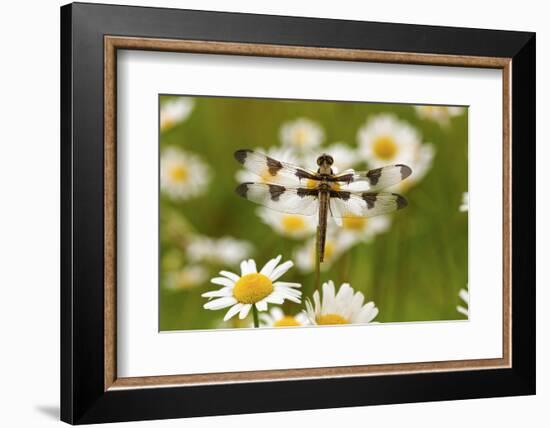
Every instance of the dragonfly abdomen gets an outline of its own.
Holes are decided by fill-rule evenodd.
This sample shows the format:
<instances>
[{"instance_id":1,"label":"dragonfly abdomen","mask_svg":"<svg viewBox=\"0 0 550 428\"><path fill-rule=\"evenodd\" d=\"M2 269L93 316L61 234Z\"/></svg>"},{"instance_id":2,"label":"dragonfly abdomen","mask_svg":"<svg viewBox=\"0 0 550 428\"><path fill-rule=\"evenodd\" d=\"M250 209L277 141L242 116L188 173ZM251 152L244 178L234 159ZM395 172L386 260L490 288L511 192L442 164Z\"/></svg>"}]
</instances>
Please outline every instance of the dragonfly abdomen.
<instances>
[{"instance_id":1,"label":"dragonfly abdomen","mask_svg":"<svg viewBox=\"0 0 550 428\"><path fill-rule=\"evenodd\" d=\"M319 229L319 239L318 243L319 257L320 262L324 262L325 243L326 239L327 221L329 197L329 187L327 183L322 183L319 187L319 221L318 225ZM322 187L326 185L326 188Z\"/></svg>"}]
</instances>

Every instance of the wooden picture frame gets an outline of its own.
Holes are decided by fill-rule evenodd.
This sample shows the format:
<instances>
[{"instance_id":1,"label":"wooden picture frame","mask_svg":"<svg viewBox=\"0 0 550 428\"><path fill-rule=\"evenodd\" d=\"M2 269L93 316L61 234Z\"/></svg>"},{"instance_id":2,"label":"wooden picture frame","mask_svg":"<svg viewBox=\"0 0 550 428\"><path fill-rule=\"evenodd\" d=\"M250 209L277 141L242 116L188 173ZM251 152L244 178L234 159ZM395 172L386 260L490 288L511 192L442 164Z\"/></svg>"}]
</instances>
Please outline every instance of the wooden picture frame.
<instances>
[{"instance_id":1,"label":"wooden picture frame","mask_svg":"<svg viewBox=\"0 0 550 428\"><path fill-rule=\"evenodd\" d=\"M76 3L61 8L62 196L61 390L61 419L73 424L349 406L526 394L535 393L535 278L534 246L535 132L535 35L528 33L239 14L84 4ZM275 57L492 68L503 70L503 277L503 358L471 360L184 375L119 378L116 371L116 51L122 49Z\"/></svg>"}]
</instances>

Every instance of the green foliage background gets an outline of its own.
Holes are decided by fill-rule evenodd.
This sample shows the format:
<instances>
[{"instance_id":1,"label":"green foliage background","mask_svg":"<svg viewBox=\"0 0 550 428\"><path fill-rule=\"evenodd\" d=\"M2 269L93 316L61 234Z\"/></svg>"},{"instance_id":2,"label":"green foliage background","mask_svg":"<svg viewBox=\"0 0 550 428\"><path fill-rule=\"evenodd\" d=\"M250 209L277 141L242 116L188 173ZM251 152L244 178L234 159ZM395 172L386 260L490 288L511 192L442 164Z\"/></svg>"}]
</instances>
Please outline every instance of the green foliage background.
<instances>
[{"instance_id":1,"label":"green foliage background","mask_svg":"<svg viewBox=\"0 0 550 428\"><path fill-rule=\"evenodd\" d=\"M327 271L322 273L322 281L333 279L338 287L344 279L376 304L380 311L376 320L382 322L401 322L464 319L456 310L459 290L467 286L468 246L468 215L458 210L463 192L467 191L467 113L452 119L449 127L443 127L434 121L420 119L411 105L337 102L289 102L274 100L196 97L194 110L187 120L161 134L160 149L175 146L197 154L212 168L213 177L206 194L187 201L174 201L163 195L160 201L161 263L160 286L160 330L205 329L218 327L227 310L209 311L202 308L206 300L200 294L220 287L207 282L195 288L179 290L168 289L166 285L167 271L186 266L185 252L180 244L182 235L196 232L213 237L228 235L252 242L256 250L252 256L260 267L272 257L282 253L284 260L292 258L296 242L280 237L255 214L257 206L235 195L235 173L240 167L233 157L234 150L279 145L279 128L284 122L302 117L318 122L325 130L325 144L340 141L356 146L356 132L370 116L390 112L420 130L423 141L433 143L435 152L433 164L426 176L406 193L409 206L393 215L392 224L387 232L380 234L370 243L356 245ZM284 276L284 280L301 282L306 297L311 296L314 274L302 275L295 267ZM239 272L237 266L209 266L212 278L221 269ZM289 312L297 312L297 305L293 304L286 308ZM350 264L349 275L345 278L346 264ZM161 103L173 97L161 96ZM315 165L302 165L314 169Z\"/></svg>"}]
</instances>

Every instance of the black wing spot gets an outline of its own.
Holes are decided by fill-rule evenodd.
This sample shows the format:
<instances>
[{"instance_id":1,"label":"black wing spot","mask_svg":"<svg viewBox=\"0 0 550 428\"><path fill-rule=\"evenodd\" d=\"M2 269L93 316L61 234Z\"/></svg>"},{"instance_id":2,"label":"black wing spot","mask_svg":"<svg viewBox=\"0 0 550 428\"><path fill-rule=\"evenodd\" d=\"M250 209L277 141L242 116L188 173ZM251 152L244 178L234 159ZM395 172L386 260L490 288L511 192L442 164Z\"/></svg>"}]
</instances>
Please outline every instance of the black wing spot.
<instances>
[{"instance_id":1,"label":"black wing spot","mask_svg":"<svg viewBox=\"0 0 550 428\"><path fill-rule=\"evenodd\" d=\"M269 172L271 176L276 176L277 174L283 167L282 163L272 158L268 157L266 157L266 162L268 169Z\"/></svg>"},{"instance_id":2,"label":"black wing spot","mask_svg":"<svg viewBox=\"0 0 550 428\"><path fill-rule=\"evenodd\" d=\"M303 198L307 196L312 196L317 197L318 195L318 191L317 189L299 188L298 188L296 192L298 197Z\"/></svg>"},{"instance_id":3,"label":"black wing spot","mask_svg":"<svg viewBox=\"0 0 550 428\"><path fill-rule=\"evenodd\" d=\"M244 164L247 157L249 153L252 153L253 151L249 149L243 149L235 151L234 156L237 161L242 164Z\"/></svg>"},{"instance_id":4,"label":"black wing spot","mask_svg":"<svg viewBox=\"0 0 550 428\"><path fill-rule=\"evenodd\" d=\"M235 192L240 196L244 198L247 198L248 186L249 183L242 183L236 187Z\"/></svg>"},{"instance_id":5,"label":"black wing spot","mask_svg":"<svg viewBox=\"0 0 550 428\"><path fill-rule=\"evenodd\" d=\"M400 209L405 208L408 204L408 202L406 198L399 194L393 193L393 194L396 198L397 209Z\"/></svg>"},{"instance_id":6,"label":"black wing spot","mask_svg":"<svg viewBox=\"0 0 550 428\"><path fill-rule=\"evenodd\" d=\"M375 169L369 170L366 175L368 179L370 184L374 186L377 184L381 176L382 172L382 168L377 168Z\"/></svg>"},{"instance_id":7,"label":"black wing spot","mask_svg":"<svg viewBox=\"0 0 550 428\"><path fill-rule=\"evenodd\" d=\"M272 201L278 201L280 197L285 191L286 190L284 186L269 184L269 188L270 196Z\"/></svg>"},{"instance_id":8,"label":"black wing spot","mask_svg":"<svg viewBox=\"0 0 550 428\"><path fill-rule=\"evenodd\" d=\"M350 199L351 192L347 191L341 191L331 190L330 193L330 197L332 198L336 198L346 201Z\"/></svg>"},{"instance_id":9,"label":"black wing spot","mask_svg":"<svg viewBox=\"0 0 550 428\"><path fill-rule=\"evenodd\" d=\"M317 180L317 178L318 177L314 176L306 171L298 168L295 173L294 175L300 179L300 180L305 179L312 179Z\"/></svg>"},{"instance_id":10,"label":"black wing spot","mask_svg":"<svg viewBox=\"0 0 550 428\"><path fill-rule=\"evenodd\" d=\"M402 164L397 164L396 166L400 167L401 179L402 180L403 180L408 177L412 174L412 170L409 166Z\"/></svg>"},{"instance_id":11,"label":"black wing spot","mask_svg":"<svg viewBox=\"0 0 550 428\"><path fill-rule=\"evenodd\" d=\"M373 193L364 193L361 195L363 200L365 200L368 209L372 209L374 208L377 197L377 195Z\"/></svg>"},{"instance_id":12,"label":"black wing spot","mask_svg":"<svg viewBox=\"0 0 550 428\"><path fill-rule=\"evenodd\" d=\"M334 182L344 182L349 184L353 182L354 180L354 174L352 173L348 174L347 174L334 177L329 177L328 176L327 181Z\"/></svg>"}]
</instances>

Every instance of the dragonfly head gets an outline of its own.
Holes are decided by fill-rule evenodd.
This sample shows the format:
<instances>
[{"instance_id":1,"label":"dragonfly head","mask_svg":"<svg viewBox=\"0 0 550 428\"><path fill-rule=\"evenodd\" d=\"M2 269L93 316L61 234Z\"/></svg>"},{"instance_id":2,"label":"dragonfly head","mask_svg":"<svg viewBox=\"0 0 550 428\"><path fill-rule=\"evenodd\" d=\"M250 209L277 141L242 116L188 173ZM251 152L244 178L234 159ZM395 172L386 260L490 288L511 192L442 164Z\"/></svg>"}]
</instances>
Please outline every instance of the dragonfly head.
<instances>
[{"instance_id":1,"label":"dragonfly head","mask_svg":"<svg viewBox=\"0 0 550 428\"><path fill-rule=\"evenodd\" d=\"M327 154L321 154L317 159L317 165L320 167L330 167L333 163L334 162L333 157Z\"/></svg>"}]
</instances>

